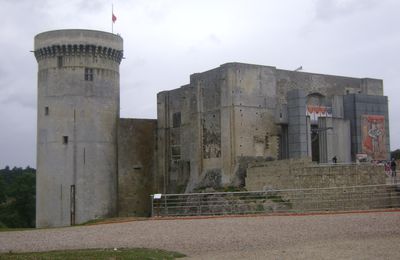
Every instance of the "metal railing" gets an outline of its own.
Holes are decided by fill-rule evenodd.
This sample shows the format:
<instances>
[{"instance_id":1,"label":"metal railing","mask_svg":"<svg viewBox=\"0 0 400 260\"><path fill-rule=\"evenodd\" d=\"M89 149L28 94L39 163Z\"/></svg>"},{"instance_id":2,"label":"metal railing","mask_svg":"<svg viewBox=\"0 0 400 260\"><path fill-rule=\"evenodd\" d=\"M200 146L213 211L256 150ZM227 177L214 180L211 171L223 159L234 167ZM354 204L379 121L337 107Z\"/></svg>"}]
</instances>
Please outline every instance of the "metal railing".
<instances>
[{"instance_id":1,"label":"metal railing","mask_svg":"<svg viewBox=\"0 0 400 260\"><path fill-rule=\"evenodd\" d=\"M295 213L337 211L365 210L391 208L400 208L400 186L393 184L388 185L371 185L342 187L298 189L254 191L248 192L224 192L202 193L172 194L159 194L151 195L152 209L152 216L196 216L219 215L259 214L278 213Z\"/></svg>"}]
</instances>

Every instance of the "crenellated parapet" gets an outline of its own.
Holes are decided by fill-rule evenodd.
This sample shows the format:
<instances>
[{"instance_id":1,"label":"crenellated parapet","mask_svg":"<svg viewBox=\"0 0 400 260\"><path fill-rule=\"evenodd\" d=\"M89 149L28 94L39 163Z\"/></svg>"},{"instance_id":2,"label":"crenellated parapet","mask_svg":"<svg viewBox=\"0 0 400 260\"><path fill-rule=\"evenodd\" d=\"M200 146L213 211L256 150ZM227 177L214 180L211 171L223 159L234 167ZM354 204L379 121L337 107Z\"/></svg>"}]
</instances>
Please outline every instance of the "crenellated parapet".
<instances>
[{"instance_id":1,"label":"crenellated parapet","mask_svg":"<svg viewBox=\"0 0 400 260\"><path fill-rule=\"evenodd\" d=\"M40 48L35 50L34 54L37 60L38 61L46 58L60 56L91 56L95 57L106 58L120 63L123 57L123 50L118 50L108 47L89 44L64 44L62 45L54 45Z\"/></svg>"}]
</instances>

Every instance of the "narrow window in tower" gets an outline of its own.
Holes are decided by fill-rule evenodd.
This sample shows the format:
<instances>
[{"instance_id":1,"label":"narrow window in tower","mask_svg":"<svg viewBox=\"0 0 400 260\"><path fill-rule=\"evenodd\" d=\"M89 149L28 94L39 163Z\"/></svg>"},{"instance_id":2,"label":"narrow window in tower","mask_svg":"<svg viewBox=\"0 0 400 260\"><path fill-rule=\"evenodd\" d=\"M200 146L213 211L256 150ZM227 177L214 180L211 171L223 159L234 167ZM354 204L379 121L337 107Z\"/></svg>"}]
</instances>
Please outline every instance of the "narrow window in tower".
<instances>
[{"instance_id":1,"label":"narrow window in tower","mask_svg":"<svg viewBox=\"0 0 400 260\"><path fill-rule=\"evenodd\" d=\"M85 81L93 81L93 69L91 68L85 68L85 72L84 77Z\"/></svg>"},{"instance_id":2,"label":"narrow window in tower","mask_svg":"<svg viewBox=\"0 0 400 260\"><path fill-rule=\"evenodd\" d=\"M68 144L68 136L63 136L63 144Z\"/></svg>"},{"instance_id":3,"label":"narrow window in tower","mask_svg":"<svg viewBox=\"0 0 400 260\"><path fill-rule=\"evenodd\" d=\"M58 56L57 59L57 64L58 68L62 68L63 66L63 57L62 56Z\"/></svg>"},{"instance_id":4,"label":"narrow window in tower","mask_svg":"<svg viewBox=\"0 0 400 260\"><path fill-rule=\"evenodd\" d=\"M49 108L47 105L45 108L45 116L48 116L49 114Z\"/></svg>"}]
</instances>

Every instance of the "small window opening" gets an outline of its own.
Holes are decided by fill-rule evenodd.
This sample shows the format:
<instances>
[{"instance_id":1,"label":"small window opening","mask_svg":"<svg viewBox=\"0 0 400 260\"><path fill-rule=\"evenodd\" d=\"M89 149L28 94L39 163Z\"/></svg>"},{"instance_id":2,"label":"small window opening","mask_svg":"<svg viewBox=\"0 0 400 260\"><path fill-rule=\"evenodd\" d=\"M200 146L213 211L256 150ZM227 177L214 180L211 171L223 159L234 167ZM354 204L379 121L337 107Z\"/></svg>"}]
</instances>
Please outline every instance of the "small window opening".
<instances>
[{"instance_id":1,"label":"small window opening","mask_svg":"<svg viewBox=\"0 0 400 260\"><path fill-rule=\"evenodd\" d=\"M62 56L58 56L57 59L57 64L58 68L62 68L63 66L63 57Z\"/></svg>"},{"instance_id":2,"label":"small window opening","mask_svg":"<svg viewBox=\"0 0 400 260\"><path fill-rule=\"evenodd\" d=\"M45 108L45 115L48 116L49 114L49 108L47 105Z\"/></svg>"},{"instance_id":3,"label":"small window opening","mask_svg":"<svg viewBox=\"0 0 400 260\"><path fill-rule=\"evenodd\" d=\"M85 68L85 72L84 77L85 81L93 81L93 69L91 68Z\"/></svg>"},{"instance_id":4,"label":"small window opening","mask_svg":"<svg viewBox=\"0 0 400 260\"><path fill-rule=\"evenodd\" d=\"M179 112L177 112L173 114L173 128L176 128L181 126L181 113Z\"/></svg>"},{"instance_id":5,"label":"small window opening","mask_svg":"<svg viewBox=\"0 0 400 260\"><path fill-rule=\"evenodd\" d=\"M63 144L68 144L68 136L63 136Z\"/></svg>"}]
</instances>

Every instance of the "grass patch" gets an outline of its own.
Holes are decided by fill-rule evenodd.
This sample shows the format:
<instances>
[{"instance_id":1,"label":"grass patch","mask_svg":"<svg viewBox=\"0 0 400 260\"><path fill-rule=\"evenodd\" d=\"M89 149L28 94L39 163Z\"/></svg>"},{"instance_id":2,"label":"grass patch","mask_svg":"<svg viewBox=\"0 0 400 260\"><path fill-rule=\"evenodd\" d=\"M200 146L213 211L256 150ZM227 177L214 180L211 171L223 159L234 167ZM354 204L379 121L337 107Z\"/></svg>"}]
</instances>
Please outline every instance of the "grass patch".
<instances>
[{"instance_id":1,"label":"grass patch","mask_svg":"<svg viewBox=\"0 0 400 260\"><path fill-rule=\"evenodd\" d=\"M153 249L137 248L133 249L123 248L116 249L95 249L75 250L57 251L41 252L19 253L0 253L0 259L3 260L9 259L32 260L57 260L94 259L92 260L103 259L123 260L126 259L150 259L154 260L161 259L167 259L165 260L180 258L186 256L182 254L175 252L171 252L163 250Z\"/></svg>"},{"instance_id":2,"label":"grass patch","mask_svg":"<svg viewBox=\"0 0 400 260\"><path fill-rule=\"evenodd\" d=\"M35 228L15 228L1 227L0 230L0 232L7 232L20 231L35 230Z\"/></svg>"},{"instance_id":3,"label":"grass patch","mask_svg":"<svg viewBox=\"0 0 400 260\"><path fill-rule=\"evenodd\" d=\"M133 217L120 217L106 218L96 219L90 220L81 224L77 224L73 226L83 226L90 225L105 224L118 223L143 220L149 219L149 217L139 217L135 216Z\"/></svg>"}]
</instances>

